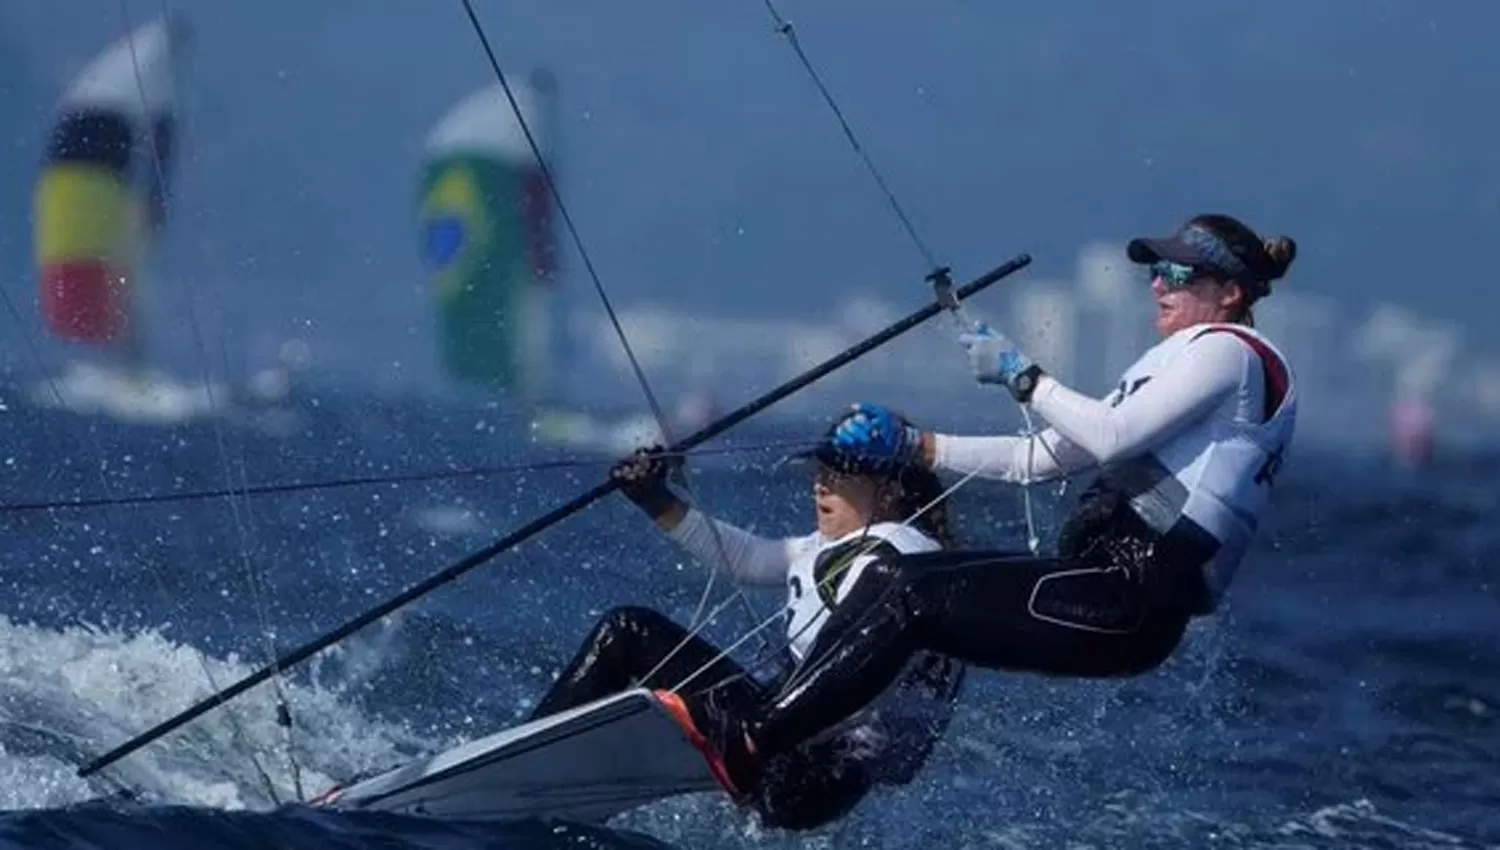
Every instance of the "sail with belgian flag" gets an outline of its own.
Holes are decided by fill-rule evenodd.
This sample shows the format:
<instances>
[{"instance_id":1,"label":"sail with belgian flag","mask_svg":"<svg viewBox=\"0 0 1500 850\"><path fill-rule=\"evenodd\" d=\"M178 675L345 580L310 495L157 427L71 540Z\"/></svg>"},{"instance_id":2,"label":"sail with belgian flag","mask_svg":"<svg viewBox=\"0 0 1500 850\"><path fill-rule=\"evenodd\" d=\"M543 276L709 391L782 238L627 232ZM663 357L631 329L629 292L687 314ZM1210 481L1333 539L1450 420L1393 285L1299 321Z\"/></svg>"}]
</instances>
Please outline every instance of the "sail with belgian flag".
<instances>
[{"instance_id":1,"label":"sail with belgian flag","mask_svg":"<svg viewBox=\"0 0 1500 850\"><path fill-rule=\"evenodd\" d=\"M141 296L153 252L169 218L168 189L180 145L178 121L179 85L192 31L180 13L171 13L131 30L96 54L66 87L51 120L33 196L33 237L40 317L50 336L71 346L71 360L65 373L33 391L36 403L137 421L173 422L213 411L213 387L177 382L146 364L147 331Z\"/></svg>"},{"instance_id":2,"label":"sail with belgian flag","mask_svg":"<svg viewBox=\"0 0 1500 850\"><path fill-rule=\"evenodd\" d=\"M80 72L62 96L46 146L34 199L34 245L38 271L40 312L50 333L61 340L112 349L119 360L138 366L144 337L138 302L141 268L166 218L166 183L172 169L176 95L173 65L188 33L180 17L169 17L144 25L107 47Z\"/></svg>"}]
</instances>

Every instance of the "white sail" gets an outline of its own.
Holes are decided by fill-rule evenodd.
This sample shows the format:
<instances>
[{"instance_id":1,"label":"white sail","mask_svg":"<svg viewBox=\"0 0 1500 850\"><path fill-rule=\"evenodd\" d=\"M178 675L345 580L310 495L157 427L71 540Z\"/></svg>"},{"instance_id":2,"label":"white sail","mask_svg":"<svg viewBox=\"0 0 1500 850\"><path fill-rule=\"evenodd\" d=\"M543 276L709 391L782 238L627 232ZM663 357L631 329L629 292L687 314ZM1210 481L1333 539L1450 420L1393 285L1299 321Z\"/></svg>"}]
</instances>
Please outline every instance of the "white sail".
<instances>
[{"instance_id":1,"label":"white sail","mask_svg":"<svg viewBox=\"0 0 1500 850\"><path fill-rule=\"evenodd\" d=\"M176 105L173 59L185 30L179 20L163 18L140 27L113 43L93 59L74 79L61 98L62 109L108 108L150 117L173 111Z\"/></svg>"}]
</instances>

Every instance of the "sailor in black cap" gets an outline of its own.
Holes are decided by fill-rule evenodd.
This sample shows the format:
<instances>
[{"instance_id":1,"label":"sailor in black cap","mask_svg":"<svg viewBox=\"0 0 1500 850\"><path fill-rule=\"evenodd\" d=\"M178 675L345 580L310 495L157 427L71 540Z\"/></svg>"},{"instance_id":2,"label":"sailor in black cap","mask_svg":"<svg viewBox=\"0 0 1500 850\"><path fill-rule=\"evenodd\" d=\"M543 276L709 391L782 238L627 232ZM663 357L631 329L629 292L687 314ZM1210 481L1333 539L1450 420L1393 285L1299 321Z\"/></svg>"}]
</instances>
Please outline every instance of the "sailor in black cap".
<instances>
[{"instance_id":1,"label":"sailor in black cap","mask_svg":"<svg viewBox=\"0 0 1500 850\"><path fill-rule=\"evenodd\" d=\"M863 456L1024 484L1092 470L1098 474L1063 527L1053 557L953 551L892 557L868 569L823 632L855 638L808 648L813 673L748 727L759 749L773 751L806 737L870 701L914 651L932 651L990 669L1081 677L1127 676L1152 670L1176 650L1191 618L1214 611L1253 537L1294 431L1297 393L1282 353L1252 327L1251 307L1284 274L1295 256L1295 244L1285 237L1263 240L1241 222L1219 214L1192 218L1170 237L1130 241L1129 259L1150 267L1161 340L1129 368L1109 396L1096 400L1063 385L1003 336L982 326L962 338L978 381L1003 386L1051 426L1035 436L952 436L920 431L877 404L858 405L835 434L834 443Z\"/></svg>"}]
</instances>

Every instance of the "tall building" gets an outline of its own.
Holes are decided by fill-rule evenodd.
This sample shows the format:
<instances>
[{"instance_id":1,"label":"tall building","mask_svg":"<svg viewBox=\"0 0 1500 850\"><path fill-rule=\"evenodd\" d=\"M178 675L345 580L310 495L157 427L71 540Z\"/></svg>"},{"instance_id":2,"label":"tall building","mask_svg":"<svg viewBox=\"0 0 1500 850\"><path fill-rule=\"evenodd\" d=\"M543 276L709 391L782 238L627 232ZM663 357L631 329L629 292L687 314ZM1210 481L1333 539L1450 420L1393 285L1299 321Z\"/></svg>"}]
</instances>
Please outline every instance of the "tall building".
<instances>
[{"instance_id":1,"label":"tall building","mask_svg":"<svg viewBox=\"0 0 1500 850\"><path fill-rule=\"evenodd\" d=\"M1051 281L1038 281L1025 286L1015 295L1013 307L1016 341L1019 347L1051 373L1067 383L1076 383L1077 335L1077 298L1060 283Z\"/></svg>"},{"instance_id":2,"label":"tall building","mask_svg":"<svg viewBox=\"0 0 1500 850\"><path fill-rule=\"evenodd\" d=\"M1127 260L1124 243L1094 242L1085 246L1079 253L1077 267L1081 334L1078 339L1085 340L1077 352L1080 386L1102 395L1146 348L1152 332L1150 318L1153 308L1142 273Z\"/></svg>"}]
</instances>

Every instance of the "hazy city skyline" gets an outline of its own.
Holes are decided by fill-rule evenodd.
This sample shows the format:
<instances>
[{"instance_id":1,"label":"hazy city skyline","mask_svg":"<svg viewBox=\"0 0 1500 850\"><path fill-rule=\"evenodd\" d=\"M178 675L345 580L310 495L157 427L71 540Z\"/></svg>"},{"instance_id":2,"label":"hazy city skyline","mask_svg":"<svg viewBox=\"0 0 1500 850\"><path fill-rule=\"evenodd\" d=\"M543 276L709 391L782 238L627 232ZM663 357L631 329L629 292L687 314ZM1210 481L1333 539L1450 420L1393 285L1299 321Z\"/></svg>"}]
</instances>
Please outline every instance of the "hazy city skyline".
<instances>
[{"instance_id":1,"label":"hazy city skyline","mask_svg":"<svg viewBox=\"0 0 1500 850\"><path fill-rule=\"evenodd\" d=\"M1282 0L1229 11L1178 0L1062 8L884 3L787 5L806 48L935 253L964 277L1025 251L1036 261L1014 284L1076 279L1080 245L1167 230L1187 214L1218 208L1298 239L1303 254L1262 324L1329 343L1327 350L1289 341L1308 389L1387 394L1393 374L1356 388L1348 362L1421 381L1437 372L1439 400L1469 410L1500 393L1482 318L1493 309L1486 244L1500 222L1500 170L1493 156L1500 119L1476 109L1498 64L1485 39L1500 19L1500 6L1430 9L1391 3L1332 0L1315 8ZM305 342L323 379L415 393L440 388L430 293L418 259L412 209L422 142L445 111L494 79L458 7L402 0L353 16L347 6L271 0L250 6L210 1L187 6L197 39L183 113L184 144L166 236L149 274L152 357L180 374L254 370L290 338ZM560 87L554 162L562 189L611 298L622 311L693 322L684 330L712 342L737 327L773 350L779 326L809 336L809 352L848 335L819 317L906 309L928 295L919 258L763 9L668 2L639 6L530 1L479 6L502 61L517 80L534 67L550 68ZM9 155L0 160L0 279L27 325L0 336L0 365L16 376L57 368L66 354L35 323L29 208L42 145L61 90L103 48L171 4L126 3L129 21L79 0L0 7L0 108L9 118ZM590 352L619 342L590 323L599 303L568 239L556 302L558 329L588 329L558 378L633 405L642 401ZM767 351L761 375L726 352L714 363L725 395L752 393L807 353ZM1071 353L1085 383L1094 357L1117 363L1150 338L1121 322L1107 354ZM202 333L223 337L226 352L203 365L192 341L189 303ZM1111 308L1092 300L1077 318L1077 338L1093 340L1086 318ZM945 392L969 392L958 376L936 376ZM850 386L878 371L873 361L851 371ZM1003 286L981 299L988 306L1010 296Z\"/></svg>"}]
</instances>

